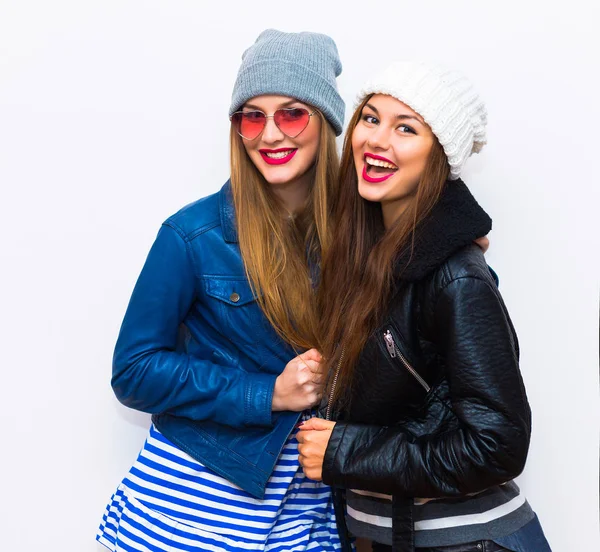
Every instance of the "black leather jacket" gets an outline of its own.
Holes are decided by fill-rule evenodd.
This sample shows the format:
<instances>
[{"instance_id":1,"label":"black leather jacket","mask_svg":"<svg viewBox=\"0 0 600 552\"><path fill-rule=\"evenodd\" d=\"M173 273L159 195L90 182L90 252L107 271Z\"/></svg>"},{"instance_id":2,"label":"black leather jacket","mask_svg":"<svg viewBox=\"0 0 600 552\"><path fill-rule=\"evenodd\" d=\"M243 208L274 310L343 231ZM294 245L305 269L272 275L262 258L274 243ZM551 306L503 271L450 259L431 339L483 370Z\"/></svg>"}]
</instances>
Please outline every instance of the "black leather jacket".
<instances>
[{"instance_id":1,"label":"black leather jacket","mask_svg":"<svg viewBox=\"0 0 600 552\"><path fill-rule=\"evenodd\" d=\"M324 459L323 480L334 488L339 522L343 522L340 489L361 489L393 495L393 551L413 551L412 503L414 497L457 497L477 492L513 479L523 470L530 440L530 412L519 368L517 338L506 308L481 251L472 240L489 232L491 221L461 181L449 181L441 199L419 230L412 259L408 265L406 251L399 259L395 294L390 303L389 316L369 339L359 360L349 410L342 414L333 431Z\"/></svg>"}]
</instances>

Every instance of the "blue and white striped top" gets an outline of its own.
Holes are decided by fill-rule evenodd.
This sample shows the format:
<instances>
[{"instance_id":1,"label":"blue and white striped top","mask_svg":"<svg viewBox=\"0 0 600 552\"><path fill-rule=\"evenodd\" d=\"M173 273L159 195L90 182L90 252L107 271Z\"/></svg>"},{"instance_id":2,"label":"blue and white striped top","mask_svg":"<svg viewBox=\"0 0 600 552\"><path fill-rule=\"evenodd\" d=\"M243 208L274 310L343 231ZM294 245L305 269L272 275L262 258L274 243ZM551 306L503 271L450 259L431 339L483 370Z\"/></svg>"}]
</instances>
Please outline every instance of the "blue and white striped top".
<instances>
[{"instance_id":1,"label":"blue and white striped top","mask_svg":"<svg viewBox=\"0 0 600 552\"><path fill-rule=\"evenodd\" d=\"M190 457L170 442L153 426L136 461L108 504L96 538L102 544L114 552L210 551L214 552L255 551L283 552L296 551L332 551L341 549L329 487L320 483L307 479L298 463L297 443L294 430L285 444L266 489L265 499L261 500L255 498Z\"/></svg>"}]
</instances>

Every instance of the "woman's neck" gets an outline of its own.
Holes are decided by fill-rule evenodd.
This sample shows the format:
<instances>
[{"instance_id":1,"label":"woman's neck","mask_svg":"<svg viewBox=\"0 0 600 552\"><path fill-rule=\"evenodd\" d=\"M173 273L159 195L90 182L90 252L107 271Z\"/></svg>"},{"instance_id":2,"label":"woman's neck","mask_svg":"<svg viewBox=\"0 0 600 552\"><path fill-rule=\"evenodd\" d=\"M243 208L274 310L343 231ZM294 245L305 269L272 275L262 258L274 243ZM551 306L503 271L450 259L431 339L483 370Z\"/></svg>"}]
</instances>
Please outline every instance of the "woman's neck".
<instances>
[{"instance_id":1,"label":"woman's neck","mask_svg":"<svg viewBox=\"0 0 600 552\"><path fill-rule=\"evenodd\" d=\"M314 181L314 169L306 173L297 179L286 183L273 185L271 189L279 201L285 213L290 216L293 216L304 207L309 196L310 190Z\"/></svg>"},{"instance_id":2,"label":"woman's neck","mask_svg":"<svg viewBox=\"0 0 600 552\"><path fill-rule=\"evenodd\" d=\"M384 227L386 231L390 229L406 210L408 206L408 200L405 198L404 199L387 202L381 203L382 215Z\"/></svg>"}]
</instances>

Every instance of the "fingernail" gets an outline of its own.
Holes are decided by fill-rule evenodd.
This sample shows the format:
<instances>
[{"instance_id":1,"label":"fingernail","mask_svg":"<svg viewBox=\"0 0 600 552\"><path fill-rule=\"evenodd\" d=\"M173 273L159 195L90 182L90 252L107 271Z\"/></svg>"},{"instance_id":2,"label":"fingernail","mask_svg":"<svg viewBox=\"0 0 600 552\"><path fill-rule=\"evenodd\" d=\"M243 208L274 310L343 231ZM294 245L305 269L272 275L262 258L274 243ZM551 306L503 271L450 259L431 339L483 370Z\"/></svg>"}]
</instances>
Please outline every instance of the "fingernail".
<instances>
[{"instance_id":1,"label":"fingernail","mask_svg":"<svg viewBox=\"0 0 600 552\"><path fill-rule=\"evenodd\" d=\"M297 428L302 427L305 423L305 421L302 421L297 424L296 425Z\"/></svg>"}]
</instances>

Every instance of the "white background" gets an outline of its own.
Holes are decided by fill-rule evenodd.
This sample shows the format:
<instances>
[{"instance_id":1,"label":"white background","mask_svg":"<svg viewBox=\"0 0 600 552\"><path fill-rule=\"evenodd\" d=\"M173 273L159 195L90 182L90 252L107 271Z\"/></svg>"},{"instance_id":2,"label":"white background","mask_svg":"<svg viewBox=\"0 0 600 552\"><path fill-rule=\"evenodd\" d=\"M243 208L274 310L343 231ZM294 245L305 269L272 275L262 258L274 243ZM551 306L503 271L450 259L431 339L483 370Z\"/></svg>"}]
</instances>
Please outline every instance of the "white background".
<instances>
[{"instance_id":1,"label":"white background","mask_svg":"<svg viewBox=\"0 0 600 552\"><path fill-rule=\"evenodd\" d=\"M1 370L2 440L1 451L0 550L23 552L46 551L96 552L94 536L106 502L134 459L147 431L149 417L125 409L114 398L109 384L112 350L132 287L161 221L184 204L218 189L228 175L228 104L241 53L265 27L326 32L336 39L345 68L339 86L350 107L364 77L396 58L440 59L468 73L487 101L490 115L488 146L468 164L465 179L495 221L487 259L500 275L501 288L518 331L522 347L522 369L534 415L533 435L528 465L519 481L540 517L554 551L598 550L598 437L599 433L598 336L600 252L598 155L599 109L597 24L600 18L597 2L461 2L264 2L138 1L0 1L0 102Z\"/></svg>"}]
</instances>

